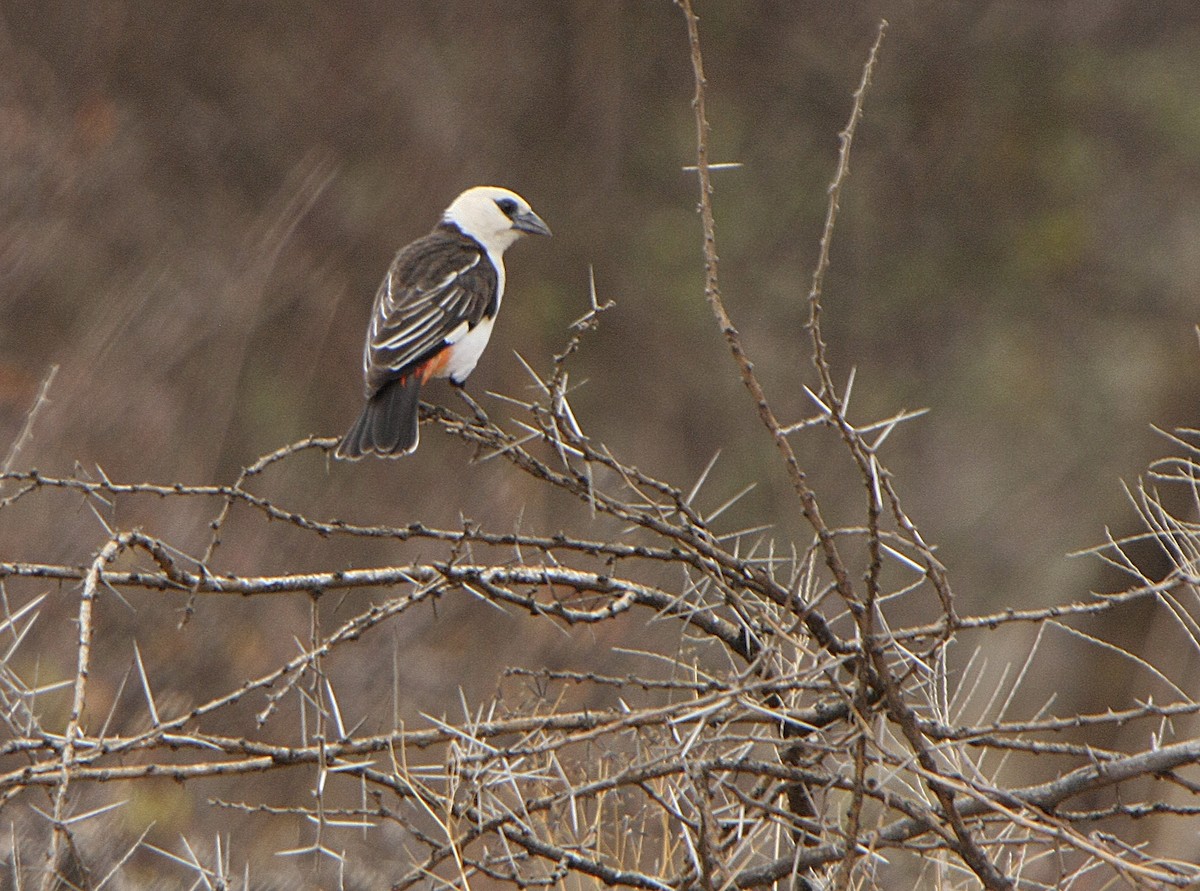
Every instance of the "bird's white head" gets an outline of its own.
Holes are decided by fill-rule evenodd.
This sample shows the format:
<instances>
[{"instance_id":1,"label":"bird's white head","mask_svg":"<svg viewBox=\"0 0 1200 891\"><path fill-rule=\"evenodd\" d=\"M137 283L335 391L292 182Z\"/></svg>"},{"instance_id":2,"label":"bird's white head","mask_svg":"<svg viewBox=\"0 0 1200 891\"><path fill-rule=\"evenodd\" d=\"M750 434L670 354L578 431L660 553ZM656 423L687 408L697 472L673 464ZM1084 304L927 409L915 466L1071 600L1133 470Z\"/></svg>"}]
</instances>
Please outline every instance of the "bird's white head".
<instances>
[{"instance_id":1,"label":"bird's white head","mask_svg":"<svg viewBox=\"0 0 1200 891\"><path fill-rule=\"evenodd\" d=\"M465 191L456 198L443 215L443 222L453 224L464 234L476 240L490 253L500 255L524 234L551 235L550 229L521 196L504 188L492 186L477 186Z\"/></svg>"}]
</instances>

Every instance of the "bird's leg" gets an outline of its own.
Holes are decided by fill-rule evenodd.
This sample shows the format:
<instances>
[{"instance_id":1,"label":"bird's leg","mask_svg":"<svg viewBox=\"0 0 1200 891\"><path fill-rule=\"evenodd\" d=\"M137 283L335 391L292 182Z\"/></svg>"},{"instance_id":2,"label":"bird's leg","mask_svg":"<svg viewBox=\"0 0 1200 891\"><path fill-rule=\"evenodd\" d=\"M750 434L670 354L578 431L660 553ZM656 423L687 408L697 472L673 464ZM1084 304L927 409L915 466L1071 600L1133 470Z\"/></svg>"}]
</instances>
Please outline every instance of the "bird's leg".
<instances>
[{"instance_id":1,"label":"bird's leg","mask_svg":"<svg viewBox=\"0 0 1200 891\"><path fill-rule=\"evenodd\" d=\"M448 378L448 381L455 390L460 398L465 402L472 411L477 422L483 426L491 426L490 420L482 408L465 389L465 382L460 382L456 381L452 378Z\"/></svg>"},{"instance_id":2,"label":"bird's leg","mask_svg":"<svg viewBox=\"0 0 1200 891\"><path fill-rule=\"evenodd\" d=\"M465 382L459 382L450 377L446 379L471 410L478 426L486 430L498 430L482 408L465 389ZM470 463L476 463L484 449L484 444L481 440L477 444L475 452Z\"/></svg>"}]
</instances>

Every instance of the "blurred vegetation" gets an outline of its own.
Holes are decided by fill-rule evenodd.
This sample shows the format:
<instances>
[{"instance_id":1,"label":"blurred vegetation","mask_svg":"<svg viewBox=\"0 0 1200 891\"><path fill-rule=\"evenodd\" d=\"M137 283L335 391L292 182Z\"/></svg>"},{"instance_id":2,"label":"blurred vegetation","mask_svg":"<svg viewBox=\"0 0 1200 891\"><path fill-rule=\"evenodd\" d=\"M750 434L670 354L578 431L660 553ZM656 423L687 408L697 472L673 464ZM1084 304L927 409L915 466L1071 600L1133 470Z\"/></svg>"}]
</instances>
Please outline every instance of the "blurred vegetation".
<instances>
[{"instance_id":1,"label":"blurred vegetation","mask_svg":"<svg viewBox=\"0 0 1200 891\"><path fill-rule=\"evenodd\" d=\"M227 482L260 454L308 434L337 435L358 413L360 345L372 294L396 247L423 233L462 188L487 181L519 190L555 230L555 239L510 252L508 298L490 349L468 386L497 415L505 408L486 391L519 393L531 383L513 351L544 370L587 305L590 267L600 296L617 302L573 364L574 405L587 432L657 475L687 484L719 449L720 496L760 481L727 522L774 524L781 541L801 532L795 502L704 306L695 201L690 75L682 23L669 0L562 0L312 3L0 1L0 443L14 439L50 365L62 366L21 466L133 479ZM889 439L886 455L911 514L938 549L966 609L1040 605L1106 584L1095 563L1064 556L1134 523L1120 486L1165 449L1149 426L1195 425L1200 383L1195 325L1200 241L1200 7L1188 2L701 2L715 160L745 165L714 174L725 298L779 412L810 415L801 324L840 129L879 18L892 22L843 201L824 310L835 367L857 375L851 414L869 421L907 407L933 410ZM272 494L306 511L365 522L563 526L565 501L434 435L412 459L325 468L308 459L271 478ZM253 660L286 658L307 634L307 602L201 603L194 623L177 631L178 601L107 614L113 658L128 659L128 638L173 655L178 697L199 696L216 647L239 677ZM385 643L406 653L404 712L443 711L454 690L489 691L504 664L572 666L561 637L514 624L505 645L479 651L479 635L497 621L490 607L448 606ZM3 553L82 561L104 537L97 519L66 496L54 521L20 504L0 517ZM232 572L307 568L307 542L234 516L217 562ZM828 461L833 434L814 434L798 447L829 512L856 510L861 491ZM165 529L153 503L120 506L122 526L145 522L183 549L203 550L210 511L199 505L189 523ZM399 560L397 544L341 543L345 566ZM168 788L159 803L138 802L172 832L194 817ZM1087 682L1066 677L1056 683L1065 696ZM434 385L427 398L451 402L450 390Z\"/></svg>"}]
</instances>

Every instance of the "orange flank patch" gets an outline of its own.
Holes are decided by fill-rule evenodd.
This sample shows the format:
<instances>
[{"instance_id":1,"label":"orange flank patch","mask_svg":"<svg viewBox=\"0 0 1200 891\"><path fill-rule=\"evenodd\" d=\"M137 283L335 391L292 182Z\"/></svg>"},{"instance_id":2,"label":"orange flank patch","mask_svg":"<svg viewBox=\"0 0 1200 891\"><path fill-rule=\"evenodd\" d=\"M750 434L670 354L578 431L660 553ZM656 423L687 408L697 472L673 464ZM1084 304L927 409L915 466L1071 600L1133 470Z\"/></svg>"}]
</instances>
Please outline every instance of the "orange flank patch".
<instances>
[{"instance_id":1,"label":"orange flank patch","mask_svg":"<svg viewBox=\"0 0 1200 891\"><path fill-rule=\"evenodd\" d=\"M436 354L420 366L416 371L422 384L426 383L431 377L440 376L444 376L444 371L450 359L451 349L446 347Z\"/></svg>"}]
</instances>

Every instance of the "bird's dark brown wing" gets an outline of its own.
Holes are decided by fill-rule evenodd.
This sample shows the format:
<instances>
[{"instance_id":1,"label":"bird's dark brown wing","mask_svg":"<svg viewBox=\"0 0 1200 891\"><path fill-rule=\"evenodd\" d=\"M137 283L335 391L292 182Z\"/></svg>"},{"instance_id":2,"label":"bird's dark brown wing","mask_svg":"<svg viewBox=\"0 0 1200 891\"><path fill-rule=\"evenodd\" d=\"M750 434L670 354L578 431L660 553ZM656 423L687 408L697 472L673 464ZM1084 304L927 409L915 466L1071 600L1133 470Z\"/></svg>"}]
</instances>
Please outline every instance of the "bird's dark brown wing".
<instances>
[{"instance_id":1,"label":"bird's dark brown wing","mask_svg":"<svg viewBox=\"0 0 1200 891\"><path fill-rule=\"evenodd\" d=\"M389 382L410 373L486 316L493 315L498 307L498 278L490 258L478 243L449 227L440 226L431 233L402 249L394 260L376 295L363 356L366 393L368 399Z\"/></svg>"}]
</instances>

